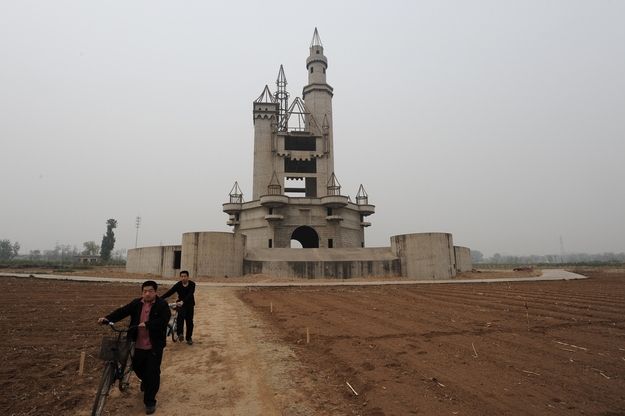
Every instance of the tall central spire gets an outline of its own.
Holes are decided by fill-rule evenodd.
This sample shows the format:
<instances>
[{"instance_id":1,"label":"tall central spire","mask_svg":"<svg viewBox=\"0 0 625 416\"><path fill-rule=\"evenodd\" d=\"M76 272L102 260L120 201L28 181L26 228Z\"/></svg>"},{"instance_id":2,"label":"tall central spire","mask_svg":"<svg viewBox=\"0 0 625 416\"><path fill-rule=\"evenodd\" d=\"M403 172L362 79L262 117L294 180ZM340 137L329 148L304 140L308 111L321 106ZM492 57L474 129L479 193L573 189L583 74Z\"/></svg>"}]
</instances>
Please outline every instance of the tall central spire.
<instances>
[{"instance_id":1,"label":"tall central spire","mask_svg":"<svg viewBox=\"0 0 625 416\"><path fill-rule=\"evenodd\" d=\"M279 109L278 126L283 126L283 130L287 129L286 123L283 122L286 120L286 114L288 110L288 104L289 94L286 88L287 82L284 72L283 65L280 65L278 76L276 82L277 88L275 98L279 105Z\"/></svg>"},{"instance_id":2,"label":"tall central spire","mask_svg":"<svg viewBox=\"0 0 625 416\"><path fill-rule=\"evenodd\" d=\"M319 46L323 47L321 40L319 36L317 28L315 26L313 37L311 42L310 47L317 46Z\"/></svg>"}]
</instances>

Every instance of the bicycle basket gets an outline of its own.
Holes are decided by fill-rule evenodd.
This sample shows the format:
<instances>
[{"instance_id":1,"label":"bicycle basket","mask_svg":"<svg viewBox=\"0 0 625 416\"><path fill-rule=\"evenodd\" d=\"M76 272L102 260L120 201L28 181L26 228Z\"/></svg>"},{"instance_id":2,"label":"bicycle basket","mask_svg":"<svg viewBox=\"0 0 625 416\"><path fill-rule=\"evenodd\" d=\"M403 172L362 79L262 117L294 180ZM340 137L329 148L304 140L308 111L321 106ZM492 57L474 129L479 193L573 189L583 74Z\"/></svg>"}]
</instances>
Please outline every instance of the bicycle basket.
<instances>
[{"instance_id":1,"label":"bicycle basket","mask_svg":"<svg viewBox=\"0 0 625 416\"><path fill-rule=\"evenodd\" d=\"M99 358L106 361L117 360L123 360L127 356L129 348L129 344L126 339L122 339L118 341L117 337L104 337L102 340L99 356Z\"/></svg>"}]
</instances>

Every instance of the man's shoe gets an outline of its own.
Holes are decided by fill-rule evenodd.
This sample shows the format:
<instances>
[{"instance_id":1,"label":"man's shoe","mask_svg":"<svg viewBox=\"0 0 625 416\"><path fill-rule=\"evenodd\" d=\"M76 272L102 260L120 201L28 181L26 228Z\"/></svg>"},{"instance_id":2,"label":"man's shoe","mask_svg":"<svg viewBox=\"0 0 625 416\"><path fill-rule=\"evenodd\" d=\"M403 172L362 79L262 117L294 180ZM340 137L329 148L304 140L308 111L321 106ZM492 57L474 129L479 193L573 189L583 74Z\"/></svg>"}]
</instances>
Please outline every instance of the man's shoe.
<instances>
[{"instance_id":1,"label":"man's shoe","mask_svg":"<svg viewBox=\"0 0 625 416\"><path fill-rule=\"evenodd\" d=\"M193 343L192 339L190 337L188 340L187 338L187 343L188 345L192 345Z\"/></svg>"},{"instance_id":2,"label":"man's shoe","mask_svg":"<svg viewBox=\"0 0 625 416\"><path fill-rule=\"evenodd\" d=\"M185 339L183 335L179 335L178 338L178 342L183 342Z\"/></svg>"},{"instance_id":3,"label":"man's shoe","mask_svg":"<svg viewBox=\"0 0 625 416\"><path fill-rule=\"evenodd\" d=\"M154 406L146 406L145 408L145 412L147 415L155 413L156 409L156 404L152 405Z\"/></svg>"}]
</instances>

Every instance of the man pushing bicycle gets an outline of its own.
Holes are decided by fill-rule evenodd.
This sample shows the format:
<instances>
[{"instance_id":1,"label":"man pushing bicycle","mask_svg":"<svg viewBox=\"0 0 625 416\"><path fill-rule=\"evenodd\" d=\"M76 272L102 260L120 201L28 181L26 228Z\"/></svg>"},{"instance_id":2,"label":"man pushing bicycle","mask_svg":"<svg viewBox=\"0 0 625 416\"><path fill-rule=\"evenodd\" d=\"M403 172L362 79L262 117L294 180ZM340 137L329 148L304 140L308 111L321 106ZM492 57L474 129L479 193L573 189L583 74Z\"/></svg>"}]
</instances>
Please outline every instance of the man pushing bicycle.
<instances>
[{"instance_id":1,"label":"man pushing bicycle","mask_svg":"<svg viewBox=\"0 0 625 416\"><path fill-rule=\"evenodd\" d=\"M175 293L177 294L178 313L177 322L177 326L178 338L180 342L184 341L185 337L183 334L183 324L186 324L186 339L188 346L193 344L192 336L193 332L193 320L195 300L194 297L195 287L195 283L189 279L189 272L185 270L180 272L180 280L166 292L162 296L163 300Z\"/></svg>"},{"instance_id":2,"label":"man pushing bicycle","mask_svg":"<svg viewBox=\"0 0 625 416\"><path fill-rule=\"evenodd\" d=\"M135 351L132 361L132 368L141 381L141 389L144 393L145 414L153 414L156 409L156 395L160 386L160 368L163 352L166 345L166 330L171 314L168 304L161 298L156 295L157 289L157 283L153 281L147 281L142 284L142 296L133 300L126 305L112 312L106 316L98 319L98 323L116 322L130 316L130 329L128 333L128 338L135 342Z\"/></svg>"}]
</instances>

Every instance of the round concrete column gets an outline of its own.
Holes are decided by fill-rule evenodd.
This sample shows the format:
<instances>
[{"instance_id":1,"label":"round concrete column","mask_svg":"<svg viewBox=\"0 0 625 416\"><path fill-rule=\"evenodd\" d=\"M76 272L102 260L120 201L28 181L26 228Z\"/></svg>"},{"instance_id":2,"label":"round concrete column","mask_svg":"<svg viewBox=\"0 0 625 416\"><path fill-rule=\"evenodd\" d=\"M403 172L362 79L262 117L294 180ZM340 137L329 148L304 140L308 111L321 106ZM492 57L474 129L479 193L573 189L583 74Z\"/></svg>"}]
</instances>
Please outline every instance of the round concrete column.
<instances>
[{"instance_id":1,"label":"round concrete column","mask_svg":"<svg viewBox=\"0 0 625 416\"><path fill-rule=\"evenodd\" d=\"M402 276L414 279L448 279L456 275L455 264L455 259L452 235L447 233L416 233L393 236L391 238L391 250L401 260L401 272Z\"/></svg>"},{"instance_id":2,"label":"round concrete column","mask_svg":"<svg viewBox=\"0 0 625 416\"><path fill-rule=\"evenodd\" d=\"M201 276L224 277L241 276L243 272L243 261L245 249L245 238L243 235L224 232L194 232L183 234L182 243L181 270L188 270L192 276Z\"/></svg>"}]
</instances>

